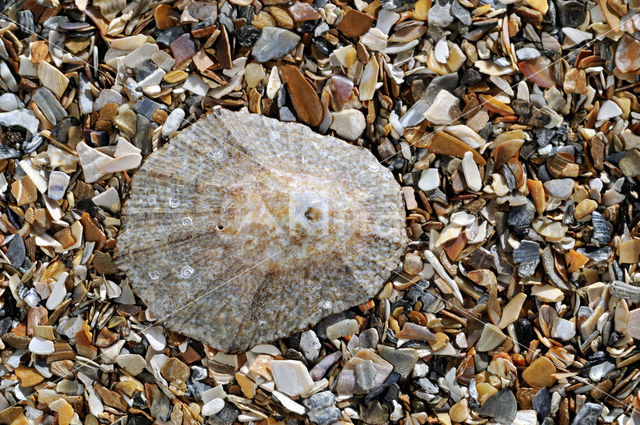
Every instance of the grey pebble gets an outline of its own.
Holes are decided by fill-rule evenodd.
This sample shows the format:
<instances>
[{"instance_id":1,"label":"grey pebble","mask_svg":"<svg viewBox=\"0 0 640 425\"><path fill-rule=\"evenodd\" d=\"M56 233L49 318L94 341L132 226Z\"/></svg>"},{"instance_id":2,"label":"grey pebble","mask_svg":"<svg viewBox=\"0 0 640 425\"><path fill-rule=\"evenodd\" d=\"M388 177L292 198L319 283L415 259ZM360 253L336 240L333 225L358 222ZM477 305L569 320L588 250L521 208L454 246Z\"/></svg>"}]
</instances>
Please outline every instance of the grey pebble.
<instances>
[{"instance_id":1,"label":"grey pebble","mask_svg":"<svg viewBox=\"0 0 640 425\"><path fill-rule=\"evenodd\" d=\"M487 400L478 411L479 415L493 418L500 422L508 423L512 423L515 418L517 411L517 404L515 396L510 389L507 388L500 391Z\"/></svg>"},{"instance_id":2,"label":"grey pebble","mask_svg":"<svg viewBox=\"0 0 640 425\"><path fill-rule=\"evenodd\" d=\"M428 19L429 25L433 25L437 27L446 27L452 23L454 19L451 13L451 3L446 1L438 0L432 6L429 10L428 15Z\"/></svg>"},{"instance_id":3,"label":"grey pebble","mask_svg":"<svg viewBox=\"0 0 640 425\"><path fill-rule=\"evenodd\" d=\"M292 50L300 42L300 37L296 34L283 28L271 27L265 27L262 31L255 44L252 50L252 54L258 62L263 63L273 59L282 58Z\"/></svg>"},{"instance_id":4,"label":"grey pebble","mask_svg":"<svg viewBox=\"0 0 640 425\"><path fill-rule=\"evenodd\" d=\"M536 211L535 207L531 201L527 200L525 204L517 206L511 208L508 215L507 222L510 226L515 227L524 227L530 225L535 215Z\"/></svg>"},{"instance_id":5,"label":"grey pebble","mask_svg":"<svg viewBox=\"0 0 640 425\"><path fill-rule=\"evenodd\" d=\"M541 388L535 395L532 399L532 406L537 413L539 420L543 420L551 414L551 394L547 388Z\"/></svg>"},{"instance_id":6,"label":"grey pebble","mask_svg":"<svg viewBox=\"0 0 640 425\"><path fill-rule=\"evenodd\" d=\"M13 238L9 243L6 254L11 263L14 268L19 268L23 264L26 257L26 251L23 239L18 233Z\"/></svg>"},{"instance_id":7,"label":"grey pebble","mask_svg":"<svg viewBox=\"0 0 640 425\"><path fill-rule=\"evenodd\" d=\"M299 347L303 354L306 359L310 361L315 361L318 357L322 346L319 339L316 334L313 330L309 330L302 333L300 339Z\"/></svg>"},{"instance_id":8,"label":"grey pebble","mask_svg":"<svg viewBox=\"0 0 640 425\"><path fill-rule=\"evenodd\" d=\"M611 236L613 229L612 224L603 217L603 215L596 211L592 211L592 223L594 231L592 238L596 245L597 246L607 245L611 240Z\"/></svg>"},{"instance_id":9,"label":"grey pebble","mask_svg":"<svg viewBox=\"0 0 640 425\"><path fill-rule=\"evenodd\" d=\"M355 368L356 380L357 383L363 390L368 391L375 387L376 369L375 369L373 361L369 360L365 360L356 364Z\"/></svg>"},{"instance_id":10,"label":"grey pebble","mask_svg":"<svg viewBox=\"0 0 640 425\"><path fill-rule=\"evenodd\" d=\"M593 403L587 402L578 412L573 421L571 425L596 425L601 412L603 408L602 405L597 404Z\"/></svg>"},{"instance_id":11,"label":"grey pebble","mask_svg":"<svg viewBox=\"0 0 640 425\"><path fill-rule=\"evenodd\" d=\"M359 344L361 348L368 348L373 349L377 346L379 339L378 331L374 328L370 328L360 333L359 338Z\"/></svg>"},{"instance_id":12,"label":"grey pebble","mask_svg":"<svg viewBox=\"0 0 640 425\"><path fill-rule=\"evenodd\" d=\"M396 349L383 345L378 345L379 355L393 365L394 371L400 374L402 378L408 377L417 361L419 358L417 351L413 349Z\"/></svg>"},{"instance_id":13,"label":"grey pebble","mask_svg":"<svg viewBox=\"0 0 640 425\"><path fill-rule=\"evenodd\" d=\"M538 243L533 241L527 240L523 240L518 248L513 251L513 258L516 263L526 263L535 261L540 259L540 247Z\"/></svg>"},{"instance_id":14,"label":"grey pebble","mask_svg":"<svg viewBox=\"0 0 640 425\"><path fill-rule=\"evenodd\" d=\"M565 179L555 179L547 181L543 184L545 189L551 196L562 199L565 199L569 197L573 191L574 180L567 178Z\"/></svg>"}]
</instances>

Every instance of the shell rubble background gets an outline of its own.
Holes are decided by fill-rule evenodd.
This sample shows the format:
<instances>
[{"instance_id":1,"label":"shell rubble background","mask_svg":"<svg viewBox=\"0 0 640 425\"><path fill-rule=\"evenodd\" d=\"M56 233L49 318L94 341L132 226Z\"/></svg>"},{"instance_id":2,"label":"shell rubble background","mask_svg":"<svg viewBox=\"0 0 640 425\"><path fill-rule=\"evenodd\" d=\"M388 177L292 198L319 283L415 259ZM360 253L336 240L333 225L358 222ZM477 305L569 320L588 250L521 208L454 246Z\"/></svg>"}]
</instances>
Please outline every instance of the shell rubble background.
<instances>
[{"instance_id":1,"label":"shell rubble background","mask_svg":"<svg viewBox=\"0 0 640 425\"><path fill-rule=\"evenodd\" d=\"M640 425L640 190L640 0L0 0L0 425L300 425L397 424L406 425Z\"/></svg>"}]
</instances>

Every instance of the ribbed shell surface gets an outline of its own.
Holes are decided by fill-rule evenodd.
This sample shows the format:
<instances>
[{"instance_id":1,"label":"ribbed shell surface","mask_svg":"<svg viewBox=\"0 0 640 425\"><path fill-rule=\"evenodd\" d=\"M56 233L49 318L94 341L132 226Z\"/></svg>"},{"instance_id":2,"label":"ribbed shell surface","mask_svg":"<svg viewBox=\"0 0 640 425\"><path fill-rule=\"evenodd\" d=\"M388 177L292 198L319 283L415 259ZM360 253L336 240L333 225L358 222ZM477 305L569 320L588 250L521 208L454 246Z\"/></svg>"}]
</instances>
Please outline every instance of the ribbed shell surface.
<instances>
[{"instance_id":1,"label":"ribbed shell surface","mask_svg":"<svg viewBox=\"0 0 640 425\"><path fill-rule=\"evenodd\" d=\"M115 262L129 277L136 292L166 327L226 352L242 352L259 343L273 341L314 324L331 313L340 312L371 299L380 289L398 263L407 242L404 226L405 214L399 185L370 152L333 137L318 135L304 125L282 122L259 115L216 109L182 131L167 144L149 156L133 178L131 192L123 212L123 230L119 236Z\"/></svg>"}]
</instances>

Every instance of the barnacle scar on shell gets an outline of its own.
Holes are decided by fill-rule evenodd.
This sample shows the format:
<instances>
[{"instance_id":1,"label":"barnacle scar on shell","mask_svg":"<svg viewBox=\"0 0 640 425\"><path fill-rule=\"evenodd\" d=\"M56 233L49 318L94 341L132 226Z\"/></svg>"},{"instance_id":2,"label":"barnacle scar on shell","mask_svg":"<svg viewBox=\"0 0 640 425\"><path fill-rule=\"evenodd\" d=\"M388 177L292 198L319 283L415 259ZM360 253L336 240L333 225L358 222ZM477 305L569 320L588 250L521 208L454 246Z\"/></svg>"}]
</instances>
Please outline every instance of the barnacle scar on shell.
<instances>
[{"instance_id":1,"label":"barnacle scar on shell","mask_svg":"<svg viewBox=\"0 0 640 425\"><path fill-rule=\"evenodd\" d=\"M162 148L150 155L133 178L130 199L126 202L123 214L123 230L118 240L116 263L130 277L134 289L166 327L227 352L241 352L261 342L273 341L314 324L331 313L340 312L371 299L379 290L399 261L407 241L404 225L405 214L399 186L390 172L382 166L370 152L333 137L318 135L304 125L282 122L259 115L216 109L182 131Z\"/></svg>"}]
</instances>

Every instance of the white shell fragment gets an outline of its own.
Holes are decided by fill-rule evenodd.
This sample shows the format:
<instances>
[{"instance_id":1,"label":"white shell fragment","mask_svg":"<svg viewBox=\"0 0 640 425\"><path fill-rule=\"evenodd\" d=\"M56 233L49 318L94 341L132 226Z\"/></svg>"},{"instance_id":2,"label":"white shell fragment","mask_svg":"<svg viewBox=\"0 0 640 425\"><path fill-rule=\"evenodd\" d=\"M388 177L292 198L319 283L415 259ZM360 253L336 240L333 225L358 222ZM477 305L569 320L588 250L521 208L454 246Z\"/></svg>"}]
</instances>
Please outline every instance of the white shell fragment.
<instances>
[{"instance_id":1,"label":"white shell fragment","mask_svg":"<svg viewBox=\"0 0 640 425\"><path fill-rule=\"evenodd\" d=\"M123 230L118 239L116 263L132 281L132 287L147 303L154 315L169 328L227 352L243 351L261 342L272 341L313 324L332 313L340 312L371 299L379 290L399 261L407 239L404 228L405 215L400 189L393 177L369 152L332 137L322 136L299 124L285 123L262 116L216 109L180 133L167 145L149 157L133 177L130 200L123 206Z\"/></svg>"},{"instance_id":2,"label":"white shell fragment","mask_svg":"<svg viewBox=\"0 0 640 425\"><path fill-rule=\"evenodd\" d=\"M69 175L63 172L59 171L52 171L49 176L48 187L48 195L51 199L56 200L60 200L63 198L69 183L70 179Z\"/></svg>"}]
</instances>

